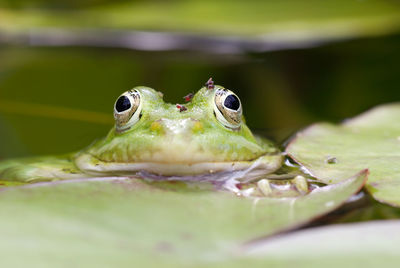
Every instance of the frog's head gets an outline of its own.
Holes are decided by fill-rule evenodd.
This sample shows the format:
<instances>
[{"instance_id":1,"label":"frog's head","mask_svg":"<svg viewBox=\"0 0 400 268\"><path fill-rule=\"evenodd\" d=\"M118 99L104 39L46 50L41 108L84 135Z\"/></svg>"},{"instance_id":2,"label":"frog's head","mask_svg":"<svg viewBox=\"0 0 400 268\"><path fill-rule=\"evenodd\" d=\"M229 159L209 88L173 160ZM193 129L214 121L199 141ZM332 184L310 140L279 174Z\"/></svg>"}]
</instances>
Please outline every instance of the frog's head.
<instances>
[{"instance_id":1,"label":"frog's head","mask_svg":"<svg viewBox=\"0 0 400 268\"><path fill-rule=\"evenodd\" d=\"M170 104L163 102L163 94L147 87L136 87L122 94L116 101L114 107L115 126L111 130L106 138L95 143L85 151L78 154L75 160L78 167L87 172L99 174L133 174L138 171L144 171L164 175L193 175L231 170L240 170L248 168L255 163L259 169L274 170L279 167L281 158L278 151L270 142L254 137L244 121L242 105L237 95L231 91L220 86L202 87L184 106Z\"/></svg>"}]
</instances>

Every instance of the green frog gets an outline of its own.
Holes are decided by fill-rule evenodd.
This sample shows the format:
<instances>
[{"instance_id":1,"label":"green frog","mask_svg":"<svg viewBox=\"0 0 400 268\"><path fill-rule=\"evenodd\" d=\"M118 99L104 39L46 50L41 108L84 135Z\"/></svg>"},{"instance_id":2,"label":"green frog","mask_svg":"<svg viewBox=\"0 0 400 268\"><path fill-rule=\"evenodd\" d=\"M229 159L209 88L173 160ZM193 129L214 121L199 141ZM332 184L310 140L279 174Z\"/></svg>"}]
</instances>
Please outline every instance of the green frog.
<instances>
[{"instance_id":1,"label":"green frog","mask_svg":"<svg viewBox=\"0 0 400 268\"><path fill-rule=\"evenodd\" d=\"M253 135L245 123L242 104L238 96L231 90L209 83L195 94L186 97L188 102L184 105L175 105L163 102L163 94L149 87L139 86L125 92L118 97L114 105L114 114L115 124L106 137L96 142L79 152L60 156L36 157L17 160L8 160L0 163L0 180L7 181L32 182L94 177L130 176L139 175L161 178L205 178L217 179L233 172L240 179L258 178L275 171L282 165L283 155L272 142Z\"/></svg>"}]
</instances>

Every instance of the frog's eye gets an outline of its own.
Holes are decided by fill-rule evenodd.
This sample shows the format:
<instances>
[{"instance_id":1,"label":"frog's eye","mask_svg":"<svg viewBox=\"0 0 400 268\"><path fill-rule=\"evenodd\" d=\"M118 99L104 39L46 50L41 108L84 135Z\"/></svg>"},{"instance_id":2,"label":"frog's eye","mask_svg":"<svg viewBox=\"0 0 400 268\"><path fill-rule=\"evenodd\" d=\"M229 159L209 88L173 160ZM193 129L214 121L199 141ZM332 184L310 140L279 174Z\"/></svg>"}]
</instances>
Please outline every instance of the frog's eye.
<instances>
[{"instance_id":1,"label":"frog's eye","mask_svg":"<svg viewBox=\"0 0 400 268\"><path fill-rule=\"evenodd\" d=\"M236 129L240 128L242 115L242 108L241 103L239 99L236 94L229 90L225 89L221 89L216 91L214 101L214 113L219 122L225 126L232 129Z\"/></svg>"},{"instance_id":2,"label":"frog's eye","mask_svg":"<svg viewBox=\"0 0 400 268\"><path fill-rule=\"evenodd\" d=\"M116 129L120 132L129 129L133 125L140 119L141 109L141 98L139 92L136 90L131 90L122 94L116 101L114 107L114 116L116 123Z\"/></svg>"}]
</instances>

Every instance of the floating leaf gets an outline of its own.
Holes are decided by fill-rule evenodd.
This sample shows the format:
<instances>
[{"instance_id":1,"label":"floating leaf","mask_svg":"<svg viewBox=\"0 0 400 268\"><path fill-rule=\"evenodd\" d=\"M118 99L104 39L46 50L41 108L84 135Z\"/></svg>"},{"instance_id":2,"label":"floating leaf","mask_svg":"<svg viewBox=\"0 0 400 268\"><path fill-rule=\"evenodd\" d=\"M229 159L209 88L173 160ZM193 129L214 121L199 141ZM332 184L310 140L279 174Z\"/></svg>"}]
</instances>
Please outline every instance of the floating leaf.
<instances>
[{"instance_id":1,"label":"floating leaf","mask_svg":"<svg viewBox=\"0 0 400 268\"><path fill-rule=\"evenodd\" d=\"M321 1L218 1L193 0L189 1L170 1L162 2L142 1L118 2L77 9L26 8L16 9L0 7L0 29L7 33L13 33L7 38L2 38L8 41L24 42L24 35L31 45L48 45L53 46L74 45L83 46L87 45L132 48L142 50L199 49L217 52L223 51L232 53L245 50L262 51L313 46L330 41L359 37L382 35L398 31L400 24L400 10L398 5L389 1L370 0L366 1L347 1L341 0ZM98 31L102 29L128 30L124 32ZM145 30L150 32L129 32L129 30ZM174 35L165 35L166 31L174 32ZM84 31L68 31L67 29L84 30ZM199 38L199 33L208 37ZM47 7L43 3L36 6ZM47 6L52 7L50 0ZM176 34L182 32L187 34Z\"/></svg>"},{"instance_id":2,"label":"floating leaf","mask_svg":"<svg viewBox=\"0 0 400 268\"><path fill-rule=\"evenodd\" d=\"M365 171L338 184L319 188L307 195L296 198L240 198L229 192L211 191L190 187L183 183L147 183L140 179L107 178L46 183L39 183L21 187L9 188L0 194L0 249L2 256L0 262L5 267L26 265L37 266L111 266L147 267L153 265L171 266L213 262L231 258L231 252L244 242L277 233L303 224L338 207L362 187L366 180L367 172ZM166 188L165 184L172 186Z\"/></svg>"},{"instance_id":3,"label":"floating leaf","mask_svg":"<svg viewBox=\"0 0 400 268\"><path fill-rule=\"evenodd\" d=\"M398 231L400 227L400 220L393 220L391 221L376 221L361 223L334 225L316 228L308 229L267 239L266 240L252 245L247 248L247 259L241 262L250 264L259 263L271 264L269 263L279 263L279 267L378 267L382 266L387 267L397 267L400 259L397 250L400 243L400 236Z\"/></svg>"},{"instance_id":4,"label":"floating leaf","mask_svg":"<svg viewBox=\"0 0 400 268\"><path fill-rule=\"evenodd\" d=\"M400 103L380 106L369 111L338 126L327 123L316 124L298 133L286 149L287 153L297 162L304 166L313 176L326 183L336 183L347 176L365 168L370 169L370 175L366 186L368 191L379 201L400 207Z\"/></svg>"}]
</instances>

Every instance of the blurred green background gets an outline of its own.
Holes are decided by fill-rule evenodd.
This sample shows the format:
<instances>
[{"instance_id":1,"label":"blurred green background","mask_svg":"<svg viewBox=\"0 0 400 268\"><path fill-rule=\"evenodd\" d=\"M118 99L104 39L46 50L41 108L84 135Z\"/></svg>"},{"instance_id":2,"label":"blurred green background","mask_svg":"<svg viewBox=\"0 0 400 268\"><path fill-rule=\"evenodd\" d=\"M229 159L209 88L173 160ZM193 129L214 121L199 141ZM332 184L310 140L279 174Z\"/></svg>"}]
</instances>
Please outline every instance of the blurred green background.
<instances>
[{"instance_id":1,"label":"blurred green background","mask_svg":"<svg viewBox=\"0 0 400 268\"><path fill-rule=\"evenodd\" d=\"M400 3L396 1L349 0L304 1L128 1L0 0L0 158L32 155L63 153L78 150L106 134L113 124L112 110L115 99L124 91L138 85L147 85L163 92L165 100L172 103L184 103L182 96L196 91L212 76L215 82L236 92L241 99L248 125L257 132L280 142L299 129L320 120L339 121L362 112L378 104L397 101L400 97L399 77L400 63Z\"/></svg>"}]
</instances>

